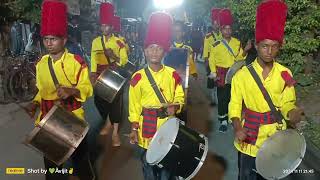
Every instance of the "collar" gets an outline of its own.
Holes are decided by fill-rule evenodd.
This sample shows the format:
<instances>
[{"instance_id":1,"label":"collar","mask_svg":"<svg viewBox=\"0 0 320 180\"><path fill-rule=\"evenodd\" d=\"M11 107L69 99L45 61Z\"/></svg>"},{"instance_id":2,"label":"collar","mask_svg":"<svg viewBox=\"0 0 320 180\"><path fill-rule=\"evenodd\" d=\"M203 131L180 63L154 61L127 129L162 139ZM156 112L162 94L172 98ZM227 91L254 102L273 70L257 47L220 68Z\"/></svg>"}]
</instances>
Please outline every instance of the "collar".
<instances>
[{"instance_id":1,"label":"collar","mask_svg":"<svg viewBox=\"0 0 320 180\"><path fill-rule=\"evenodd\" d=\"M258 64L258 59L256 58L252 64L257 73L263 81L263 77L262 75L263 69L259 63ZM267 80L271 75L272 77L272 75L275 70L275 68L276 64L274 60L273 65L273 66L266 79L264 80Z\"/></svg>"},{"instance_id":2,"label":"collar","mask_svg":"<svg viewBox=\"0 0 320 180\"><path fill-rule=\"evenodd\" d=\"M148 64L148 68L152 74L154 74L159 73L164 71L165 67L162 63L162 68L160 70L156 72L151 69L149 65Z\"/></svg>"}]
</instances>

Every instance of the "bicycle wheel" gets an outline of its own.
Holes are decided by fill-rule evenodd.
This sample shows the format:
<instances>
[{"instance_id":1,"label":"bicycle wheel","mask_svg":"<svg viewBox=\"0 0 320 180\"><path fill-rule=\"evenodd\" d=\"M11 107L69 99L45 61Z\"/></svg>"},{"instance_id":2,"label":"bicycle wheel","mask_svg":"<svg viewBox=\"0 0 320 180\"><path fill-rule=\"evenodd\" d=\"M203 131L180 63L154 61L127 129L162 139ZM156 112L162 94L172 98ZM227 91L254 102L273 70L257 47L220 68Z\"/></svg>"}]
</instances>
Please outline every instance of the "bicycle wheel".
<instances>
[{"instance_id":1,"label":"bicycle wheel","mask_svg":"<svg viewBox=\"0 0 320 180\"><path fill-rule=\"evenodd\" d=\"M35 75L32 71L25 69L20 69L16 71L15 71L10 74L9 83L9 87L12 97L21 102L29 101L33 99L37 92L36 83L36 79Z\"/></svg>"}]
</instances>

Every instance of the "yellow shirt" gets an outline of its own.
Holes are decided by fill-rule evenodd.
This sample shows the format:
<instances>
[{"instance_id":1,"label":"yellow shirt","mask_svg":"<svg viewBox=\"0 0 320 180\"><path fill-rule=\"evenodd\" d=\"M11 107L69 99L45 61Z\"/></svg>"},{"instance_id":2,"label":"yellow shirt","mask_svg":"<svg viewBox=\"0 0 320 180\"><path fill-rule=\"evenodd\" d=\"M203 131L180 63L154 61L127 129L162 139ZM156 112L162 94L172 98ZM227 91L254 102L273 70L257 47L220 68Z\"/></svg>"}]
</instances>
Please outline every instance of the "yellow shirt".
<instances>
[{"instance_id":1,"label":"yellow shirt","mask_svg":"<svg viewBox=\"0 0 320 180\"><path fill-rule=\"evenodd\" d=\"M190 46L186 45L183 43L178 43L174 42L174 46L177 48L183 48L188 50L189 52L188 62L189 64L189 73L190 75L197 74L197 70L194 62L194 56L192 48Z\"/></svg>"},{"instance_id":2,"label":"yellow shirt","mask_svg":"<svg viewBox=\"0 0 320 180\"><path fill-rule=\"evenodd\" d=\"M147 108L154 107L160 107L162 106L152 87L151 86L143 68L134 74L132 79L130 83L129 94L129 122L138 122L140 128L138 131L139 136L139 140L138 145L146 149L147 149L152 138L142 138L142 130L143 116L141 115L143 107ZM184 104L184 94L182 86L175 78L175 71L172 67L164 66L161 70L157 72L152 71L149 67L149 69L159 89L162 93L168 103L175 103ZM157 125L157 129L165 122L169 119L167 118L162 119L158 118ZM182 105L179 109L181 110Z\"/></svg>"},{"instance_id":3,"label":"yellow shirt","mask_svg":"<svg viewBox=\"0 0 320 180\"><path fill-rule=\"evenodd\" d=\"M252 111L263 113L271 111L258 86L247 68L248 67L244 67L236 73L232 80L231 95L231 99L229 105L229 118L237 117L237 118L241 119L242 109L243 108L242 103L244 102L245 106ZM293 86L289 87L285 86L285 82L281 75L282 71L287 71L291 75L290 70L276 62L275 61L272 69L267 78L263 81L262 73L263 69L258 63L256 59L253 63L253 67L259 76L264 86L268 92L274 104L281 112L286 119L288 118L287 115L289 111L296 107L295 105L296 99L295 90ZM278 123L273 123L275 124L260 125L259 130L258 137L255 145L248 144L244 143L246 145L242 149L239 142L235 141L234 144L237 149L241 152L248 155L255 157L259 149L268 136L274 134L277 130ZM287 128L284 121L284 123L283 129Z\"/></svg>"},{"instance_id":4,"label":"yellow shirt","mask_svg":"<svg viewBox=\"0 0 320 180\"><path fill-rule=\"evenodd\" d=\"M120 62L119 63L117 62L118 65L121 66L125 65L128 61L128 58L127 51L123 42L117 37L113 35L108 39L107 41L105 36L103 36L104 38L105 48L110 48L116 56L120 58ZM91 56L91 72L96 72L97 70L97 65L107 65L108 63L107 59L104 53L103 47L101 41L101 36L100 36L96 38L95 38L92 43ZM116 60L110 59L110 62L114 62Z\"/></svg>"},{"instance_id":5,"label":"yellow shirt","mask_svg":"<svg viewBox=\"0 0 320 180\"><path fill-rule=\"evenodd\" d=\"M221 33L220 32L218 33L210 32L212 33L209 33L205 36L203 50L203 58L209 58L209 54L211 51L210 52L211 47L214 43L215 42L218 40L222 39Z\"/></svg>"},{"instance_id":6,"label":"yellow shirt","mask_svg":"<svg viewBox=\"0 0 320 180\"><path fill-rule=\"evenodd\" d=\"M66 87L73 87L72 83L77 85L74 86L80 91L80 98L76 98L76 100L81 102L85 102L88 97L92 96L93 90L89 77L88 68L86 65L81 65L77 59L76 61L76 55L69 53L65 49L65 52L60 59L55 62L52 61L54 71L58 80L59 84ZM41 59L36 66L36 85L39 91L33 100L41 104L41 99L48 100L58 100L57 91L51 76L48 64L49 55L44 55ZM82 107L72 112L81 119L84 119L84 111ZM41 111L36 121L36 125L40 121ZM63 63L64 68L61 67ZM79 77L77 81L77 79L79 73Z\"/></svg>"},{"instance_id":7,"label":"yellow shirt","mask_svg":"<svg viewBox=\"0 0 320 180\"><path fill-rule=\"evenodd\" d=\"M222 41L223 40L216 41L212 47L211 46L210 51L209 64L211 72L216 72L216 68L217 66L225 68L227 68L231 67L234 63L236 61L240 60L244 60L245 57L243 57L243 49L241 48L241 44L239 40L235 38L232 37L230 41L228 42L226 41L232 50L235 56L234 57L225 46Z\"/></svg>"}]
</instances>

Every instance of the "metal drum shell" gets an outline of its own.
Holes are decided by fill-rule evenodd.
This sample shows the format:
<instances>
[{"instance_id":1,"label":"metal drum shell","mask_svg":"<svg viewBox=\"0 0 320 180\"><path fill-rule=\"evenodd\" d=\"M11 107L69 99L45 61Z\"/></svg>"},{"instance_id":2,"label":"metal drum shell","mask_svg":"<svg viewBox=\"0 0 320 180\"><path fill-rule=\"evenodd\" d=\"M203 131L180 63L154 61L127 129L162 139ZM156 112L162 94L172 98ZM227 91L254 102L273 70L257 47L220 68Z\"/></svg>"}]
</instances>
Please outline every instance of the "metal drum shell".
<instances>
[{"instance_id":1,"label":"metal drum shell","mask_svg":"<svg viewBox=\"0 0 320 180\"><path fill-rule=\"evenodd\" d=\"M60 107L55 105L51 109L27 137L25 141L26 145L27 145L37 151L50 160L56 164L60 165L66 161L72 154L79 145L86 135L89 129L89 126L87 122L76 117L75 115Z\"/></svg>"},{"instance_id":2,"label":"metal drum shell","mask_svg":"<svg viewBox=\"0 0 320 180\"><path fill-rule=\"evenodd\" d=\"M290 129L282 130L277 132L268 138L259 149L256 159L256 164L257 172L265 178L269 180L274 179L281 179L287 176L299 166L305 154L306 150L306 142L304 136L296 130Z\"/></svg>"},{"instance_id":3,"label":"metal drum shell","mask_svg":"<svg viewBox=\"0 0 320 180\"><path fill-rule=\"evenodd\" d=\"M180 176L184 179L189 180L193 178L198 172L201 168L206 158L208 151L208 142L207 137L183 125L181 121L176 118L171 118L161 126L154 136L151 142L146 155L146 159L149 164L158 166L173 170L174 169L176 176ZM171 123L170 126L171 126L167 133L160 135L162 129L166 127L166 123ZM156 160L152 156L153 153L160 150L164 150L162 155L156 154L160 158ZM157 144L165 143L161 146L168 145L164 148L156 148ZM205 145L202 150L199 149L201 144ZM153 147L154 151L149 151L149 149ZM163 141L160 143L156 142L158 141Z\"/></svg>"},{"instance_id":4,"label":"metal drum shell","mask_svg":"<svg viewBox=\"0 0 320 180\"><path fill-rule=\"evenodd\" d=\"M94 85L94 94L109 102L109 103L113 102L113 101L118 93L126 82L126 78L125 78L117 72L113 70L107 69L101 73Z\"/></svg>"}]
</instances>

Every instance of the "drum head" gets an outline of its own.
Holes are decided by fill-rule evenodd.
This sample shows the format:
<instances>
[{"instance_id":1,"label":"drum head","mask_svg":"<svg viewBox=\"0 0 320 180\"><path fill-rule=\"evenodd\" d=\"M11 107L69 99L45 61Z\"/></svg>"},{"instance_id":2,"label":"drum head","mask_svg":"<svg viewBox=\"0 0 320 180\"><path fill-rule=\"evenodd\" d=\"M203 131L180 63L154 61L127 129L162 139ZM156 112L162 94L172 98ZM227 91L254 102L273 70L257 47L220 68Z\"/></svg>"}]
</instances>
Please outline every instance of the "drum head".
<instances>
[{"instance_id":1,"label":"drum head","mask_svg":"<svg viewBox=\"0 0 320 180\"><path fill-rule=\"evenodd\" d=\"M147 151L146 156L146 160L149 164L154 165L160 162L167 154L170 150L172 146L171 142L173 144L175 140L179 130L179 125L180 121L176 118L170 118L160 127L152 139Z\"/></svg>"},{"instance_id":2,"label":"drum head","mask_svg":"<svg viewBox=\"0 0 320 180\"><path fill-rule=\"evenodd\" d=\"M267 179L280 179L285 177L298 167L302 160L305 154L306 150L306 144L304 136L300 134L295 130L291 129L280 131L276 133L266 140L261 147L258 152L256 159L256 166L258 173Z\"/></svg>"}]
</instances>

